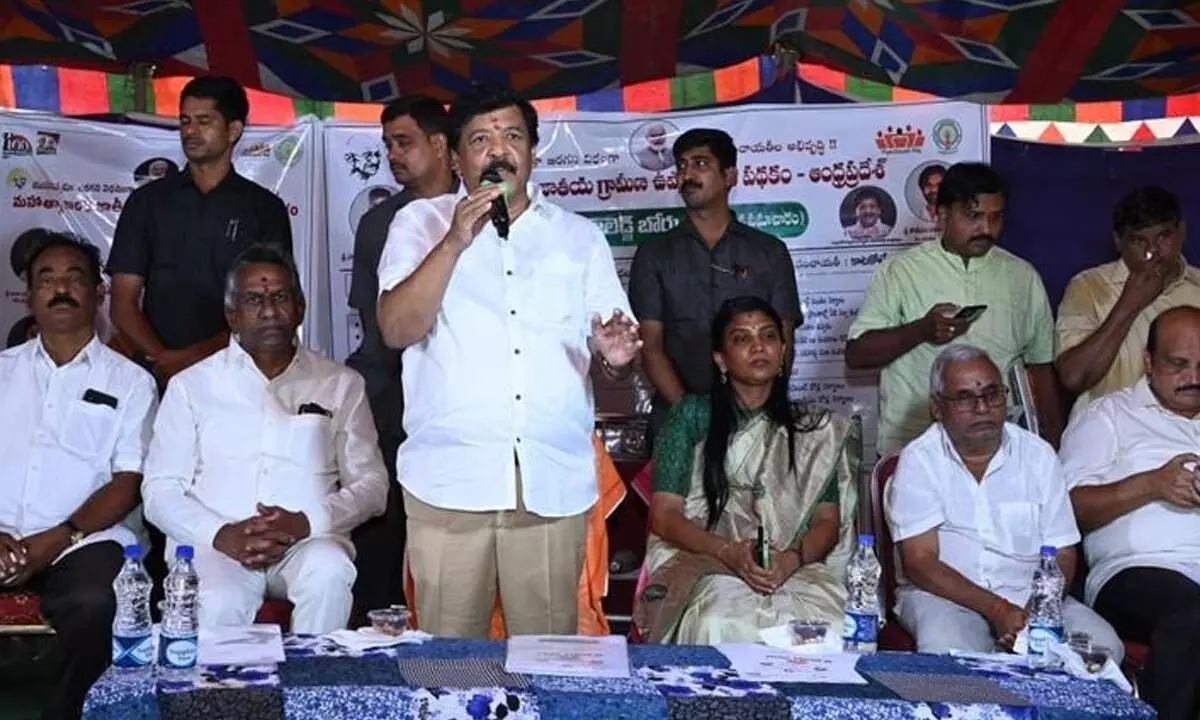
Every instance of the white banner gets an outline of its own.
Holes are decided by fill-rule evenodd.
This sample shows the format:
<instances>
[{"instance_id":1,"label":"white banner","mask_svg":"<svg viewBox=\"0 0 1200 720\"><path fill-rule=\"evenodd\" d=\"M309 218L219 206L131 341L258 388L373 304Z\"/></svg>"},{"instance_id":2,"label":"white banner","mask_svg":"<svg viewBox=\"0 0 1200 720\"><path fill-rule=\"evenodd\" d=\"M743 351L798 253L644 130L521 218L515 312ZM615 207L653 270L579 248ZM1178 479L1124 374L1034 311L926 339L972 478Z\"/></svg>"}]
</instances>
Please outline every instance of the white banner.
<instances>
[{"instance_id":1,"label":"white banner","mask_svg":"<svg viewBox=\"0 0 1200 720\"><path fill-rule=\"evenodd\" d=\"M868 459L873 456L877 395L875 373L848 373L842 360L846 336L874 269L890 252L937 236L920 182L924 175L927 187L941 181L936 168L987 157L988 135L986 109L974 104L935 102L898 105L816 106L747 106L664 114L582 113L542 117L535 181L551 200L592 218L607 234L624 280L637 245L676 227L684 214L675 185L670 148L678 134L699 126L728 131L739 148L738 184L730 199L741 220L779 237L790 247L806 320L796 338L796 360L790 384L793 396L863 417ZM355 222L369 204L372 188L394 189L376 126L333 125L328 129L327 146L329 234L333 299L335 357L340 360L357 345L357 321L346 304Z\"/></svg>"},{"instance_id":2,"label":"white banner","mask_svg":"<svg viewBox=\"0 0 1200 720\"><path fill-rule=\"evenodd\" d=\"M82 121L37 113L0 112L0 203L5 221L0 229L0 257L9 260L0 275L3 302L0 306L0 329L7 335L20 333L17 326L29 324L25 285L17 273L17 261L23 249L14 247L14 240L29 228L42 227L73 232L96 244L106 258L120 212L131 190L183 165L178 131L167 127ZM324 288L325 265L315 250L323 240L314 234L324 207L314 203L314 194L320 191L320 125L308 119L290 128L259 127L248 129L236 148L235 165L240 173L277 193L287 204L291 217L296 259L302 276L309 288ZM329 350L326 292L310 292L309 311L303 330L306 344L323 351ZM107 317L103 317L102 330L107 331Z\"/></svg>"}]
</instances>

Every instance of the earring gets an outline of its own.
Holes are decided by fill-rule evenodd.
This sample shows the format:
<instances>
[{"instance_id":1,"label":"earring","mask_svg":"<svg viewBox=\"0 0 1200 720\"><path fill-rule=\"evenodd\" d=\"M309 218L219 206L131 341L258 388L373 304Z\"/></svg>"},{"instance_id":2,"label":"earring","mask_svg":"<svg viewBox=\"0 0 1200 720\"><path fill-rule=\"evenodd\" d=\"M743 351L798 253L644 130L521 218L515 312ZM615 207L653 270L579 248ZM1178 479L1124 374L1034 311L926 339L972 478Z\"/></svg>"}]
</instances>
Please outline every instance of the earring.
<instances>
[{"instance_id":1,"label":"earring","mask_svg":"<svg viewBox=\"0 0 1200 720\"><path fill-rule=\"evenodd\" d=\"M727 373L727 369L721 367L720 372L720 380L721 384L726 384L728 379Z\"/></svg>"}]
</instances>

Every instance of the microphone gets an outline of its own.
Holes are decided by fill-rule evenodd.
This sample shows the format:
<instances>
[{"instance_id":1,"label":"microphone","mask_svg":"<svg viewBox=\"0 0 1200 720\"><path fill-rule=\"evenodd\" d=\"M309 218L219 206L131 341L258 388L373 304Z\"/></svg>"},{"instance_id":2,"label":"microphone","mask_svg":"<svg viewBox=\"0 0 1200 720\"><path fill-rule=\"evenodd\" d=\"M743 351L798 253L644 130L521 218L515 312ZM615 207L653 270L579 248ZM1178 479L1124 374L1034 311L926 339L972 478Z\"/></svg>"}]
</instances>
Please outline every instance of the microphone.
<instances>
[{"instance_id":1,"label":"microphone","mask_svg":"<svg viewBox=\"0 0 1200 720\"><path fill-rule=\"evenodd\" d=\"M506 194L502 194L492 202L490 210L490 219L498 234L501 238L508 239L510 224L506 199ZM481 175L481 185L506 185L497 170L491 169Z\"/></svg>"}]
</instances>

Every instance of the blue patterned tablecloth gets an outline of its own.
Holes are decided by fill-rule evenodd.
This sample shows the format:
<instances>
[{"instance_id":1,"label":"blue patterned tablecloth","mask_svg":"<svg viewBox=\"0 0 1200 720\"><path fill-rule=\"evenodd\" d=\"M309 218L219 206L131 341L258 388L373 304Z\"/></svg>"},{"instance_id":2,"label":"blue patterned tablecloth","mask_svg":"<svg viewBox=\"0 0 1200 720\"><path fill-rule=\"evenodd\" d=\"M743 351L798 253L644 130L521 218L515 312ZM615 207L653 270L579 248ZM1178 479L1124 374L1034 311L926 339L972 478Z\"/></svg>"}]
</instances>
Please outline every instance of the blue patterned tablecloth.
<instances>
[{"instance_id":1,"label":"blue patterned tablecloth","mask_svg":"<svg viewBox=\"0 0 1200 720\"><path fill-rule=\"evenodd\" d=\"M84 711L88 720L133 720L160 718L171 720L387 720L404 718L485 720L563 719L576 720L640 720L710 718L748 720L973 719L1082 720L1154 718L1154 711L1108 682L1088 682L1059 672L1033 672L1023 667L933 655L882 653L862 657L856 667L868 685L761 683L740 678L720 652L707 646L630 646L631 677L622 680L510 675L504 671L504 643L438 639L422 645L361 652L347 651L320 637L290 636L285 639L287 662L278 666L201 668L183 681L150 674L132 679L110 670L90 691Z\"/></svg>"}]
</instances>

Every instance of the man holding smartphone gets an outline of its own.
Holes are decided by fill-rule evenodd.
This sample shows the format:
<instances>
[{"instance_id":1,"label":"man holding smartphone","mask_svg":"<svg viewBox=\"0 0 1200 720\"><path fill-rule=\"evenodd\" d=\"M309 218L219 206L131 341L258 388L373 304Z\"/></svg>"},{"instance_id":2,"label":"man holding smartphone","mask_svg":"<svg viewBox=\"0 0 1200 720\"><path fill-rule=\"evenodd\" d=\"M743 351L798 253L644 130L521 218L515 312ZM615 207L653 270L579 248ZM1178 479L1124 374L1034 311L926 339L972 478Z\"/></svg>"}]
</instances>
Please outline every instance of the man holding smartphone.
<instances>
[{"instance_id":1,"label":"man holding smartphone","mask_svg":"<svg viewBox=\"0 0 1200 720\"><path fill-rule=\"evenodd\" d=\"M1002 177L984 163L959 163L947 170L938 191L938 221L942 234L940 241L928 242L890 256L876 271L848 337L844 360L851 369L881 369L877 451L882 455L896 452L931 425L928 391L929 373L940 346L952 341L971 343L985 350L1007 378L1008 369L1021 361L1030 369L1030 381L1044 411L1039 419L1049 441L1056 444L1060 431L1053 366L1053 324L1049 303L1040 278L1031 264L995 245L1002 230L1007 187Z\"/></svg>"}]
</instances>

